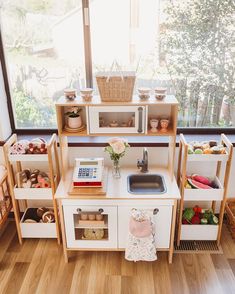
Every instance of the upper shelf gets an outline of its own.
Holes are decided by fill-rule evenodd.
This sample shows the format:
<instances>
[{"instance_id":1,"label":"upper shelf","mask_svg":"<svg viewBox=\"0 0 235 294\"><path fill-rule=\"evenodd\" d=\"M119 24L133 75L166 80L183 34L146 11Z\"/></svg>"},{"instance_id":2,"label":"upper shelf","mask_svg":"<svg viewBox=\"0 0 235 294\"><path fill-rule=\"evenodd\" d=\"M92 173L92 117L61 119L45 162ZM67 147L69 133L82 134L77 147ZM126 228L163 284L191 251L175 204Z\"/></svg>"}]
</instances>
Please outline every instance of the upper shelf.
<instances>
[{"instance_id":1,"label":"upper shelf","mask_svg":"<svg viewBox=\"0 0 235 294\"><path fill-rule=\"evenodd\" d=\"M18 155L13 154L9 154L9 161L15 162L18 161L44 161L48 162L48 154L16 154Z\"/></svg>"},{"instance_id":2,"label":"upper shelf","mask_svg":"<svg viewBox=\"0 0 235 294\"><path fill-rule=\"evenodd\" d=\"M63 96L54 104L57 106L91 106L98 105L102 106L107 105L132 105L130 106L139 105L168 105L178 105L178 102L174 95L168 95L161 101L157 100L153 95L147 100L142 100L137 96L139 95L134 95L132 101L128 102L102 102L100 98L100 96L93 96L92 101L88 102L84 101L83 100L80 96L76 97L74 100L70 101L68 100Z\"/></svg>"}]
</instances>

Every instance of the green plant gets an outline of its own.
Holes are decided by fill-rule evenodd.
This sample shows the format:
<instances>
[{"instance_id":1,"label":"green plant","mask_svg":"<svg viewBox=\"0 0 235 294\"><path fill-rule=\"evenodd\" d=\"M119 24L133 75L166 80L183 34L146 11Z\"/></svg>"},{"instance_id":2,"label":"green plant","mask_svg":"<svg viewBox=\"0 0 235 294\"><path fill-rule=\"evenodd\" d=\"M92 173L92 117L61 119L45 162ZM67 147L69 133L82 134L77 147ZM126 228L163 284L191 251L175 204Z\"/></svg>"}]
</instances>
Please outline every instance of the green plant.
<instances>
[{"instance_id":1,"label":"green plant","mask_svg":"<svg viewBox=\"0 0 235 294\"><path fill-rule=\"evenodd\" d=\"M69 112L68 110L65 114L72 118L78 117L80 116L79 112L80 113L82 109L76 106L69 108Z\"/></svg>"}]
</instances>

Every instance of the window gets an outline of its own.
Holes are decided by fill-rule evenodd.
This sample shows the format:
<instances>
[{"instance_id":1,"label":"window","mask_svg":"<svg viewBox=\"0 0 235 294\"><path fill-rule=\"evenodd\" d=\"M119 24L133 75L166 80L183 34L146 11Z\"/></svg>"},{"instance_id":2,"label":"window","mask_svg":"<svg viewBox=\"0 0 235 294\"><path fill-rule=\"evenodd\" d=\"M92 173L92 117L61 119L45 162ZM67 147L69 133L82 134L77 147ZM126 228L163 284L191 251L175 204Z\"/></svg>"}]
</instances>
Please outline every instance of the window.
<instances>
[{"instance_id":1,"label":"window","mask_svg":"<svg viewBox=\"0 0 235 294\"><path fill-rule=\"evenodd\" d=\"M81 0L41 1L31 1L2 1L1 12L3 35L3 39L8 68L8 75L11 88L11 95L16 128L56 128L56 121L54 101L63 94L63 89L72 86L78 89L85 86L84 51L83 42L82 4Z\"/></svg>"},{"instance_id":2,"label":"window","mask_svg":"<svg viewBox=\"0 0 235 294\"><path fill-rule=\"evenodd\" d=\"M121 66L116 70L137 70L136 88L144 86L153 88L157 86L167 87L169 94L175 94L180 104L179 117L179 127L196 128L235 128L235 28L234 24L235 10L234 1L194 0L83 0L13 1L2 1L1 8L3 40L8 69L16 128L52 128L56 126L53 102L62 95L64 87L73 86L78 90L82 87L92 85L98 94L95 78L96 72L110 69L114 60ZM89 5L89 11L83 8Z\"/></svg>"}]
</instances>

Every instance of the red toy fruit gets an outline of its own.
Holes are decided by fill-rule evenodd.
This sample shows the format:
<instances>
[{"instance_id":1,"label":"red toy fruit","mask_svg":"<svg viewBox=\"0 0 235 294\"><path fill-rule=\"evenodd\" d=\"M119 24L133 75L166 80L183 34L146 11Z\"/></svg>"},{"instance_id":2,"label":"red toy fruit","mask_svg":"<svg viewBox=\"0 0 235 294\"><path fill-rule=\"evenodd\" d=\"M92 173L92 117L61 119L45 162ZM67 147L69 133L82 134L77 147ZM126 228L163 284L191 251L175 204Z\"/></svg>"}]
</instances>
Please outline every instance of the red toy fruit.
<instances>
[{"instance_id":1,"label":"red toy fruit","mask_svg":"<svg viewBox=\"0 0 235 294\"><path fill-rule=\"evenodd\" d=\"M194 224L200 224L200 220L199 216L196 215L195 214L191 220L191 223Z\"/></svg>"}]
</instances>

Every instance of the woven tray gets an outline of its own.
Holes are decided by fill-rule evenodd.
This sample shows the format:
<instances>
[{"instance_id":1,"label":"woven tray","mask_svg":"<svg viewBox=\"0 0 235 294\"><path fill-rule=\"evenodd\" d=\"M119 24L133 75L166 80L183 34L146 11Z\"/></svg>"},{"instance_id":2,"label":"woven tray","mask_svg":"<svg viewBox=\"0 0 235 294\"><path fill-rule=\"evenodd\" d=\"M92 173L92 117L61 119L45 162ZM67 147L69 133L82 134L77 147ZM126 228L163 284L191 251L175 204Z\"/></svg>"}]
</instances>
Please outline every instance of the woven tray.
<instances>
[{"instance_id":1,"label":"woven tray","mask_svg":"<svg viewBox=\"0 0 235 294\"><path fill-rule=\"evenodd\" d=\"M227 225L230 232L231 232L232 238L235 238L235 198L232 198L227 200L225 207L227 219Z\"/></svg>"}]
</instances>

